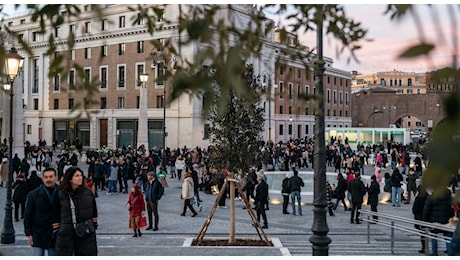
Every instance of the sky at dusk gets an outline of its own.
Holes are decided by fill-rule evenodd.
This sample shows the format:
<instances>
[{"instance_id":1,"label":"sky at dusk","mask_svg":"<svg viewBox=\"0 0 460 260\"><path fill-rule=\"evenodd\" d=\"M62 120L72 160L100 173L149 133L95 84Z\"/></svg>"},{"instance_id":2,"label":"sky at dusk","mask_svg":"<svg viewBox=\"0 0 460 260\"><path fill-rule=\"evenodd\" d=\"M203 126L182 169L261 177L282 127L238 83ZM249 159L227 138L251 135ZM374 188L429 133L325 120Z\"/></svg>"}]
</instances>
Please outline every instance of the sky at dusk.
<instances>
[{"instance_id":1,"label":"sky at dusk","mask_svg":"<svg viewBox=\"0 0 460 260\"><path fill-rule=\"evenodd\" d=\"M324 35L323 51L324 55L333 59L335 68L351 71L355 70L361 73L371 73L382 71L400 70L407 72L424 72L447 66L452 66L453 54L460 52L453 47L460 48L460 44L452 39L460 34L460 28L452 27L448 9L455 15L454 24L460 25L460 7L456 5L438 4L429 6L425 4L417 4L415 9L422 23L423 33L422 37L413 19L409 14L401 21L391 20L389 15L384 13L386 9L386 4L366 4L362 3L350 4L345 4L345 11L348 16L361 23L364 29L369 29L366 38L372 41L360 41L362 48L354 53L360 61L358 63L352 59L348 64L347 60L350 56L350 52L346 51L338 56L336 50L341 45L330 35ZM429 59L425 58L409 59L398 59L397 56L407 47L420 41L421 37L425 38L427 42L436 44L435 50ZM299 35L299 41L311 48L316 48L316 33L311 31ZM438 15L438 20L433 20L430 9L436 11ZM5 5L5 9L10 12L14 11L12 5ZM275 17L270 17L276 21L281 18ZM442 26L436 26L439 22Z\"/></svg>"}]
</instances>

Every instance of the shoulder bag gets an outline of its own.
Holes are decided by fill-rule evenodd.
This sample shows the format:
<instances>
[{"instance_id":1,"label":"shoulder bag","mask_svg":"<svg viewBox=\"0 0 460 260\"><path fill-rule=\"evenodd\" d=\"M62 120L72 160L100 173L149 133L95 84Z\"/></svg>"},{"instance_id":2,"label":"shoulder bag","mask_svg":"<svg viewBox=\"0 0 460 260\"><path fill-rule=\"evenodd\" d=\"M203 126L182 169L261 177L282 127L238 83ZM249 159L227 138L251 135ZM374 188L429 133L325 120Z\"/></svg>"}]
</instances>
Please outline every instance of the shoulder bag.
<instances>
[{"instance_id":1,"label":"shoulder bag","mask_svg":"<svg viewBox=\"0 0 460 260\"><path fill-rule=\"evenodd\" d=\"M76 236L81 238L92 235L94 232L95 234L95 229L93 223L91 219L88 219L82 222L76 224L75 205L69 193L69 195L70 204L72 219L73 225L74 231L75 229Z\"/></svg>"}]
</instances>

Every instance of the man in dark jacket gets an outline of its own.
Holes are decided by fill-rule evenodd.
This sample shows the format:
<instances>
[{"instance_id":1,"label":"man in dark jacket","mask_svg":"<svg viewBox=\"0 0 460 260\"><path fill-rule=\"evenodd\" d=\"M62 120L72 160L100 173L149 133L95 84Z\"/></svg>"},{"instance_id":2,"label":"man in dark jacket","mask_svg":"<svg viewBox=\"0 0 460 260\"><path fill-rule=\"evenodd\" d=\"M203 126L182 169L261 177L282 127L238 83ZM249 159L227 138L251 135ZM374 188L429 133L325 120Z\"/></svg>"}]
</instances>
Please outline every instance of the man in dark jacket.
<instances>
[{"instance_id":1,"label":"man in dark jacket","mask_svg":"<svg viewBox=\"0 0 460 260\"><path fill-rule=\"evenodd\" d=\"M289 214L289 211L288 213L287 209L289 202L289 197L290 193L289 188L289 180L291 176L292 178L292 173L290 172L288 172L282 182L282 187L281 191L283 198L283 214Z\"/></svg>"},{"instance_id":2,"label":"man in dark jacket","mask_svg":"<svg viewBox=\"0 0 460 260\"><path fill-rule=\"evenodd\" d=\"M447 224L450 218L454 216L454 212L452 206L451 207L452 198L450 190L446 188L442 195L437 196L429 195L426 199L423 212L423 220L430 223ZM432 246L432 255L437 257L438 253L437 240L432 238L431 242ZM444 231L438 229L434 229L431 233L442 233L446 236L452 236L452 233ZM448 243L446 243L446 248L448 248Z\"/></svg>"},{"instance_id":3,"label":"man in dark jacket","mask_svg":"<svg viewBox=\"0 0 460 260\"><path fill-rule=\"evenodd\" d=\"M401 186L402 186L403 177L398 168L395 168L391 176L390 181L392 189L392 201L393 207L398 206L396 207L400 207L401 203L402 190Z\"/></svg>"},{"instance_id":4,"label":"man in dark jacket","mask_svg":"<svg viewBox=\"0 0 460 260\"><path fill-rule=\"evenodd\" d=\"M303 216L302 215L301 200L301 187L304 187L304 183L302 179L298 175L298 171L294 169L294 176L291 177L288 184L291 198L292 208L293 212L291 214L296 215L295 205L295 201L297 200L299 215Z\"/></svg>"},{"instance_id":5,"label":"man in dark jacket","mask_svg":"<svg viewBox=\"0 0 460 260\"><path fill-rule=\"evenodd\" d=\"M265 229L268 228L268 223L266 214L265 210L265 206L268 202L268 185L265 181L265 176L263 172L260 172L257 177L258 184L256 187L256 194L255 198L257 217L259 224L261 214L264 222L264 225L261 227Z\"/></svg>"},{"instance_id":6,"label":"man in dark jacket","mask_svg":"<svg viewBox=\"0 0 460 260\"><path fill-rule=\"evenodd\" d=\"M33 170L31 172L31 176L27 179L27 183L29 191L31 191L39 187L43 182L41 178L37 175L37 171Z\"/></svg>"},{"instance_id":7,"label":"man in dark jacket","mask_svg":"<svg viewBox=\"0 0 460 260\"><path fill-rule=\"evenodd\" d=\"M351 194L352 206L353 204L351 215L351 221L349 222L353 223L360 224L360 220L359 219L360 213L359 211L363 202L363 198L366 192L364 184L361 180L360 174L359 171L355 173L355 179L351 180L348 186L348 190Z\"/></svg>"},{"instance_id":8,"label":"man in dark jacket","mask_svg":"<svg viewBox=\"0 0 460 260\"><path fill-rule=\"evenodd\" d=\"M43 171L42 181L43 179L43 185L33 190L28 194L24 219L24 231L28 239L29 245L33 248L35 256L45 256L45 250L48 250L48 256L54 256L54 247L55 237L53 237L52 221L54 212L54 205L55 205L59 188L56 183L57 177L57 171L53 168L48 168Z\"/></svg>"},{"instance_id":9,"label":"man in dark jacket","mask_svg":"<svg viewBox=\"0 0 460 260\"><path fill-rule=\"evenodd\" d=\"M161 185L158 179L156 176L155 172L151 171L147 173L148 182L146 187L145 196L145 201L146 199L148 217L149 225L147 229L145 230L151 230L153 227L153 232L158 230L159 217L158 210L158 202L160 197L161 189ZM155 217L154 226L152 224L152 212L154 216Z\"/></svg>"}]
</instances>

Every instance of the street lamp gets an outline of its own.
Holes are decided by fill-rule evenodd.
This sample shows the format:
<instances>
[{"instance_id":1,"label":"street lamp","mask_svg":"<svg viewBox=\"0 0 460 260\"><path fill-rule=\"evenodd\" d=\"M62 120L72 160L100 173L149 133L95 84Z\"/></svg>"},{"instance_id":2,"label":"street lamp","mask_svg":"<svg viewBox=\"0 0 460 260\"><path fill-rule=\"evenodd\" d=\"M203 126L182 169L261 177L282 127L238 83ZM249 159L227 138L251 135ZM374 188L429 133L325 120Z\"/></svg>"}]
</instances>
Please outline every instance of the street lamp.
<instances>
[{"instance_id":1,"label":"street lamp","mask_svg":"<svg viewBox=\"0 0 460 260\"><path fill-rule=\"evenodd\" d=\"M23 62L23 57L18 54L16 49L13 46L5 55L5 68L9 83L9 88L8 85L4 85L5 90L9 90L10 94L10 104L9 119L10 117L9 125L10 123L9 132L9 161L7 187L7 195L5 209L4 225L1 234L1 244L10 244L15 243L15 232L12 219L12 190L13 168L12 158L13 156L13 98L14 94L13 87L14 81L16 77Z\"/></svg>"},{"instance_id":2,"label":"street lamp","mask_svg":"<svg viewBox=\"0 0 460 260\"><path fill-rule=\"evenodd\" d=\"M293 140L292 139L293 131L293 124L292 126L293 119L291 115L289 119L290 123L290 140L289 141Z\"/></svg>"},{"instance_id":3,"label":"street lamp","mask_svg":"<svg viewBox=\"0 0 460 260\"><path fill-rule=\"evenodd\" d=\"M137 137L137 146L138 148L144 145L144 147L147 151L149 149L148 142L148 118L147 113L148 101L147 88L148 74L140 74L138 79L142 82L140 89L139 112L138 130Z\"/></svg>"}]
</instances>

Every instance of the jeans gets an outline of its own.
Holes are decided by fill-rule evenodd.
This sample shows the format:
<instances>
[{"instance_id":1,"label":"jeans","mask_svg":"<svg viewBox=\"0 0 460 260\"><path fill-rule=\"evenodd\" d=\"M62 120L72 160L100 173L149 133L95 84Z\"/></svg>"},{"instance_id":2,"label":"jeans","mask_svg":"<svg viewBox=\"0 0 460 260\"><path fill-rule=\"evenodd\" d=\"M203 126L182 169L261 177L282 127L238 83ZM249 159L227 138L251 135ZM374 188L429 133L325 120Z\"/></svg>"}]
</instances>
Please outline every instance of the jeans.
<instances>
[{"instance_id":1,"label":"jeans","mask_svg":"<svg viewBox=\"0 0 460 260\"><path fill-rule=\"evenodd\" d=\"M54 248L45 249L37 247L33 247L33 250L34 256L45 256L45 250L49 251L48 252L48 256L54 256Z\"/></svg>"},{"instance_id":2,"label":"jeans","mask_svg":"<svg viewBox=\"0 0 460 260\"><path fill-rule=\"evenodd\" d=\"M111 193L116 193L117 191L117 180L108 180L108 192Z\"/></svg>"},{"instance_id":3,"label":"jeans","mask_svg":"<svg viewBox=\"0 0 460 260\"><path fill-rule=\"evenodd\" d=\"M434 255L438 255L438 247L437 240L435 239L431 239L432 250L432 254ZM447 236L452 237L453 233L446 231L441 231L439 232L433 231L433 233L441 233L445 236ZM448 244L451 244L446 242L446 249L449 249L450 245Z\"/></svg>"},{"instance_id":4,"label":"jeans","mask_svg":"<svg viewBox=\"0 0 460 260\"><path fill-rule=\"evenodd\" d=\"M294 191L290 193L291 198L292 208L293 214L296 214L295 205L295 201L297 200L298 207L298 211L300 215L302 215L301 200L300 191Z\"/></svg>"},{"instance_id":5,"label":"jeans","mask_svg":"<svg viewBox=\"0 0 460 260\"><path fill-rule=\"evenodd\" d=\"M401 173L404 174L405 174L407 169L408 169L409 165L405 163L403 167L403 169Z\"/></svg>"},{"instance_id":6,"label":"jeans","mask_svg":"<svg viewBox=\"0 0 460 260\"><path fill-rule=\"evenodd\" d=\"M391 161L391 168L393 171L396 167L396 161Z\"/></svg>"},{"instance_id":7,"label":"jeans","mask_svg":"<svg viewBox=\"0 0 460 260\"><path fill-rule=\"evenodd\" d=\"M336 199L336 202L334 206L333 207L334 212L337 208L340 201L341 202L342 202L344 206L344 210L347 211L348 209L344 199Z\"/></svg>"},{"instance_id":8,"label":"jeans","mask_svg":"<svg viewBox=\"0 0 460 260\"><path fill-rule=\"evenodd\" d=\"M401 200L402 188L400 187L392 187L392 202L393 206L397 205L399 208L401 204Z\"/></svg>"}]
</instances>

